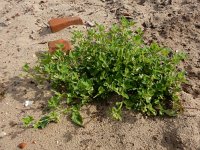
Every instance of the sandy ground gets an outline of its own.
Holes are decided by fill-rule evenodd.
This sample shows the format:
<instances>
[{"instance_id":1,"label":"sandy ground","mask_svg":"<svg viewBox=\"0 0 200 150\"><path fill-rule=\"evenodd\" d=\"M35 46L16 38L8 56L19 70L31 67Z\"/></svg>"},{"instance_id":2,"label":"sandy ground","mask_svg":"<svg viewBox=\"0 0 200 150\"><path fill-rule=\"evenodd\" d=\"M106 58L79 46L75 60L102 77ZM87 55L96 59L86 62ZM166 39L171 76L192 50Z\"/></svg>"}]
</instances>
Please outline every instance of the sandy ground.
<instances>
[{"instance_id":1,"label":"sandy ground","mask_svg":"<svg viewBox=\"0 0 200 150\"><path fill-rule=\"evenodd\" d=\"M24 142L28 144L26 149L33 150L97 150L109 150L113 149L120 150L124 149L129 150L200 150L200 46L200 0L96 0L0 0L0 132L4 132L8 134L0 139L0 150L16 150L19 143ZM188 53L188 60L181 65L187 70L188 83L183 86L183 92L181 92L181 97L185 109L184 113L175 118L146 118L139 114L129 112L125 112L124 117L122 122L113 121L109 117L106 112L108 108L97 105L88 106L82 110L85 128L80 128L71 123L68 118L63 118L61 122L57 124L51 124L46 128L42 130L28 129L23 128L21 121L23 117L29 114L38 117L42 114L42 108L44 104L50 96L48 90L42 89L29 80L19 78L22 71L22 67L26 61L34 66L36 59L36 53L47 50L47 42L61 38L70 39L72 30L85 30L86 26L79 26L68 28L56 33L52 34L47 27L47 22L51 17L72 16L78 15L85 21L94 21L109 26L113 23L118 21L118 17L125 13L129 13L133 19L137 22L137 26L142 27L145 32L144 36L147 42L154 40L167 47ZM27 100L33 100L34 104L30 107L24 107L23 103Z\"/></svg>"}]
</instances>

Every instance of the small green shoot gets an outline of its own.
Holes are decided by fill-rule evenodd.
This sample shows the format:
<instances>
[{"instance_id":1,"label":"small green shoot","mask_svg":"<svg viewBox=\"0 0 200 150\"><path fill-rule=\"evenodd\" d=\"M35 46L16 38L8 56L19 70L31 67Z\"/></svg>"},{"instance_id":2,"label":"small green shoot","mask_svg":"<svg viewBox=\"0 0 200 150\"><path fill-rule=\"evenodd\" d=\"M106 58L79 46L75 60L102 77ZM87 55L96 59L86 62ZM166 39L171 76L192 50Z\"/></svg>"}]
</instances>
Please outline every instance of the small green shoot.
<instances>
[{"instance_id":1,"label":"small green shoot","mask_svg":"<svg viewBox=\"0 0 200 150\"><path fill-rule=\"evenodd\" d=\"M34 120L35 119L31 116L26 116L28 117L24 117L22 120L25 127L27 127L31 125L31 124Z\"/></svg>"},{"instance_id":2,"label":"small green shoot","mask_svg":"<svg viewBox=\"0 0 200 150\"><path fill-rule=\"evenodd\" d=\"M122 110L123 102L117 102L115 107L112 107L112 114L113 118L117 119L115 120L120 120L121 122L122 118L121 115L122 117Z\"/></svg>"},{"instance_id":3,"label":"small green shoot","mask_svg":"<svg viewBox=\"0 0 200 150\"><path fill-rule=\"evenodd\" d=\"M27 62L23 67L23 70L26 72L28 72L30 68Z\"/></svg>"}]
</instances>

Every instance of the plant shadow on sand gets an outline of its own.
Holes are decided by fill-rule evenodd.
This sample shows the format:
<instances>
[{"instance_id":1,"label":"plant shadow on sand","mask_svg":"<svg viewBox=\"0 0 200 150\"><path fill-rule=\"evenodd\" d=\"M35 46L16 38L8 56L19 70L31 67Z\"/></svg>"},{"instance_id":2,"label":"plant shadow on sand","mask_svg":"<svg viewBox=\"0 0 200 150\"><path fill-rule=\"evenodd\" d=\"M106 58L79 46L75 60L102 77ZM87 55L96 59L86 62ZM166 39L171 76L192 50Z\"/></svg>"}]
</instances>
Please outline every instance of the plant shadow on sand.
<instances>
[{"instance_id":1,"label":"plant shadow on sand","mask_svg":"<svg viewBox=\"0 0 200 150\"><path fill-rule=\"evenodd\" d=\"M44 90L40 89L35 82L30 79L24 78L22 78L18 76L15 77L11 78L10 79L10 80L1 84L0 91L0 100L3 101L5 100L4 97L11 97L14 101L18 101L19 103L19 105L17 106L13 106L13 109L15 109L18 111L18 115L16 116L23 116L27 113L32 111L33 112L35 113L44 108L45 104L49 98L50 97L45 96L44 94ZM8 125L12 130L8 135L11 139L13 139L25 132L27 128L24 127L21 122L16 121L17 119L16 117L15 121L11 121L10 121ZM33 105L26 107L24 106L24 102L27 101L33 101L34 103Z\"/></svg>"},{"instance_id":2,"label":"plant shadow on sand","mask_svg":"<svg viewBox=\"0 0 200 150\"><path fill-rule=\"evenodd\" d=\"M25 75L27 74L25 72L20 75L9 79L9 81L4 83L4 84L6 88L6 93L10 94L10 95L14 100L18 101L23 104L26 101L31 101L36 102L43 103L44 106L47 105L47 101L51 98L52 94L50 91L50 85L51 84L47 83L44 85L40 85L33 79ZM36 56L39 57L45 52L36 52Z\"/></svg>"},{"instance_id":3,"label":"plant shadow on sand","mask_svg":"<svg viewBox=\"0 0 200 150\"><path fill-rule=\"evenodd\" d=\"M38 87L36 82L30 79L26 78L19 77L15 76L17 77L11 78L9 82L5 83L7 87L7 89L6 93L10 94L10 95L14 100L18 101L23 104L26 101L32 101L36 102L37 101L45 102L51 97L47 97L46 98L45 93L48 89L48 87L44 88L40 88Z\"/></svg>"},{"instance_id":4,"label":"plant shadow on sand","mask_svg":"<svg viewBox=\"0 0 200 150\"><path fill-rule=\"evenodd\" d=\"M175 127L175 125L173 121L166 121L165 126L166 129L168 129L164 131L162 135L162 138L161 143L163 146L164 147L165 147L170 150L171 149L184 149L183 142L179 134L178 133L178 129L179 128ZM169 128L173 126L174 126L173 128Z\"/></svg>"}]
</instances>

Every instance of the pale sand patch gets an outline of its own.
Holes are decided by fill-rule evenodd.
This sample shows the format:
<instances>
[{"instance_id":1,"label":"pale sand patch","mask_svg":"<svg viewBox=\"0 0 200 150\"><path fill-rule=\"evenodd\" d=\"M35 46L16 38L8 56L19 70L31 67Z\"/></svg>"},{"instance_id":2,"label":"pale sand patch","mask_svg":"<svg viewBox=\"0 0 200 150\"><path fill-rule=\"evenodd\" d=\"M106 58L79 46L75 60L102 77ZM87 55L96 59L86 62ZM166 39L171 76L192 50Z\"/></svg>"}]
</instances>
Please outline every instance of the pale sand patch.
<instances>
[{"instance_id":1,"label":"pale sand patch","mask_svg":"<svg viewBox=\"0 0 200 150\"><path fill-rule=\"evenodd\" d=\"M0 150L13 150L17 149L17 145L22 142L26 142L28 150L74 150L91 149L109 150L113 149L120 150L145 150L149 149L168 150L182 149L189 150L195 150L200 149L200 81L200 54L199 50L200 46L200 0L167 0L163 1L141 0L68 0L0 0L0 82L6 85L5 95L0 97L0 130L8 134L0 139ZM37 117L42 114L42 104L46 102L51 95L47 91L39 89L35 84L26 80L22 80L18 77L22 72L21 67L27 62L34 66L36 59L35 54L41 51L47 51L47 43L44 42L60 39L70 39L72 30L86 30L86 26L77 26L65 29L59 32L53 34L46 28L48 20L52 17L65 16L79 16L85 21L90 21L108 25L118 21L117 18L124 13L129 13L133 19L137 22L136 26L141 27L146 30L144 35L147 43L152 41L150 40L155 40L162 44L175 50L187 52L189 57L187 61L182 64L188 73L188 84L183 86L184 91L181 94L184 106L187 107L182 115L176 118L148 118L146 119L139 114L129 112L125 112L124 117L122 122L113 121L105 114L109 107L101 106L89 106L83 109L84 120L85 128L79 128L72 124L68 118L64 119L58 124L51 124L43 130L27 129L22 128L21 123L21 119L28 114ZM31 108L25 107L22 104L27 100L35 101ZM5 87L0 85L0 92Z\"/></svg>"}]
</instances>

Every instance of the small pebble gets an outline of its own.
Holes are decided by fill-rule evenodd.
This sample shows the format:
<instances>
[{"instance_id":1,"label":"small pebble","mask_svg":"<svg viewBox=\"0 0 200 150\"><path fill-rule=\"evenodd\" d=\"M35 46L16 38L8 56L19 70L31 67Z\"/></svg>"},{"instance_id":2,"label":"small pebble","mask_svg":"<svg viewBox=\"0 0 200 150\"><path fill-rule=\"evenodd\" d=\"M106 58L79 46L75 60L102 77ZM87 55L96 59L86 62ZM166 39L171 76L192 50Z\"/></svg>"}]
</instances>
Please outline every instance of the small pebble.
<instances>
[{"instance_id":1,"label":"small pebble","mask_svg":"<svg viewBox=\"0 0 200 150\"><path fill-rule=\"evenodd\" d=\"M8 134L5 132L0 132L0 138L2 138Z\"/></svg>"},{"instance_id":2,"label":"small pebble","mask_svg":"<svg viewBox=\"0 0 200 150\"><path fill-rule=\"evenodd\" d=\"M37 57L34 53L33 56L33 58L36 58Z\"/></svg>"},{"instance_id":3,"label":"small pebble","mask_svg":"<svg viewBox=\"0 0 200 150\"><path fill-rule=\"evenodd\" d=\"M91 27L95 27L95 23L88 21L87 20L86 25L87 25Z\"/></svg>"},{"instance_id":4,"label":"small pebble","mask_svg":"<svg viewBox=\"0 0 200 150\"><path fill-rule=\"evenodd\" d=\"M32 105L34 101L25 101L24 106L27 107Z\"/></svg>"},{"instance_id":5,"label":"small pebble","mask_svg":"<svg viewBox=\"0 0 200 150\"><path fill-rule=\"evenodd\" d=\"M27 145L28 144L23 142L18 145L18 146L20 149L24 149Z\"/></svg>"}]
</instances>

